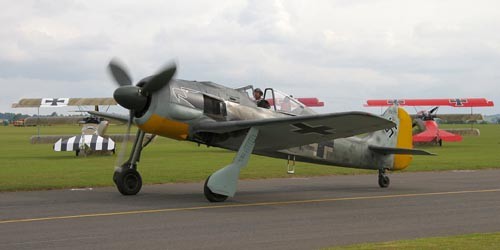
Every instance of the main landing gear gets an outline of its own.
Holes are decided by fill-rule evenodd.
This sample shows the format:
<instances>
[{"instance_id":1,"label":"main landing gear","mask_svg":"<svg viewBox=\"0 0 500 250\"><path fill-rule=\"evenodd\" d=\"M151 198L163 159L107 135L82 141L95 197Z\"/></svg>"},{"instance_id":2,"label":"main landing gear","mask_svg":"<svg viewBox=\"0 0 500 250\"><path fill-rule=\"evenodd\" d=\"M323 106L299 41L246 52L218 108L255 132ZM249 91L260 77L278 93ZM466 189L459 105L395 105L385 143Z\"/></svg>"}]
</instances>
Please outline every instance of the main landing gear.
<instances>
[{"instance_id":1,"label":"main landing gear","mask_svg":"<svg viewBox=\"0 0 500 250\"><path fill-rule=\"evenodd\" d=\"M204 186L204 194L207 200L208 200L211 202L221 202L225 201L228 197L228 196L222 194L218 194L211 191L209 187L207 185L211 175L206 179Z\"/></svg>"},{"instance_id":2,"label":"main landing gear","mask_svg":"<svg viewBox=\"0 0 500 250\"><path fill-rule=\"evenodd\" d=\"M384 169L380 169L379 172L378 179L378 183L381 188L387 188L390 184L390 178L385 174L386 170Z\"/></svg>"},{"instance_id":3,"label":"main landing gear","mask_svg":"<svg viewBox=\"0 0 500 250\"><path fill-rule=\"evenodd\" d=\"M208 177L204 185L204 194L207 200L211 202L223 202L229 197L233 197L236 192L238 179L239 178L240 170L247 165L250 156L253 151L259 130L255 127L250 128L235 157L234 158L232 163L217 171Z\"/></svg>"},{"instance_id":4,"label":"main landing gear","mask_svg":"<svg viewBox=\"0 0 500 250\"><path fill-rule=\"evenodd\" d=\"M133 195L137 194L140 190L142 186L142 180L141 176L137 170L136 171L136 166L126 165L129 163L125 163L119 168L114 172L113 179L120 193L124 195Z\"/></svg>"},{"instance_id":5,"label":"main landing gear","mask_svg":"<svg viewBox=\"0 0 500 250\"><path fill-rule=\"evenodd\" d=\"M138 193L141 189L142 185L142 179L137 169L137 162L139 161L141 152L143 148L144 148L142 144L145 134L142 130L138 130L131 154L129 158L126 162L116 169L113 176L113 180L117 188L121 194L126 195L134 195Z\"/></svg>"}]
</instances>

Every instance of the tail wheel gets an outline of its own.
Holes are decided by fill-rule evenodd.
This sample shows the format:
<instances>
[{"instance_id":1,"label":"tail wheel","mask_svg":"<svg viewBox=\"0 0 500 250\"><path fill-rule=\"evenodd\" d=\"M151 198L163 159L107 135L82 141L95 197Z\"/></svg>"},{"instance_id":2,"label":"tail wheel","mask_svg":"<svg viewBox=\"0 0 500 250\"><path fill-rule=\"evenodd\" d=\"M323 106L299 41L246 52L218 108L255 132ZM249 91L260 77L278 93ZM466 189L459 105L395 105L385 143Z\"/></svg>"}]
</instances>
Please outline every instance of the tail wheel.
<instances>
[{"instance_id":1,"label":"tail wheel","mask_svg":"<svg viewBox=\"0 0 500 250\"><path fill-rule=\"evenodd\" d=\"M387 188L390 184L390 179L387 175L383 174L379 174L378 181L379 186L382 188Z\"/></svg>"}]
</instances>

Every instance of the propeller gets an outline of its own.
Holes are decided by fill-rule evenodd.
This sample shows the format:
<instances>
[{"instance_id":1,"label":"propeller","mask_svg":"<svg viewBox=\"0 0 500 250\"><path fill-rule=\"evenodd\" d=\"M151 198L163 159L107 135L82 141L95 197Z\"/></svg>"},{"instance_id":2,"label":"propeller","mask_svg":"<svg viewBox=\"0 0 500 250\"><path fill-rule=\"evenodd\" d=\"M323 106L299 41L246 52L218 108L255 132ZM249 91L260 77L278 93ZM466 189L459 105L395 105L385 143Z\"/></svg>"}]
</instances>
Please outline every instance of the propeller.
<instances>
[{"instance_id":1,"label":"propeller","mask_svg":"<svg viewBox=\"0 0 500 250\"><path fill-rule=\"evenodd\" d=\"M175 74L176 70L176 65L172 63L166 66L157 73L149 77L145 78L135 85L132 85L132 80L123 64L118 59L114 59L109 63L108 68L115 81L119 86L114 92L113 96L117 103L124 107L137 113L143 110L146 106L148 101L148 97L153 93L161 89L169 83Z\"/></svg>"},{"instance_id":2,"label":"propeller","mask_svg":"<svg viewBox=\"0 0 500 250\"><path fill-rule=\"evenodd\" d=\"M423 120L434 120L435 117L436 119L436 113L439 107L440 106L436 106L428 111L422 111L418 112L417 117Z\"/></svg>"},{"instance_id":3,"label":"propeller","mask_svg":"<svg viewBox=\"0 0 500 250\"><path fill-rule=\"evenodd\" d=\"M440 106L437 106L433 108L429 111L429 114L432 114L436 112L439 107Z\"/></svg>"},{"instance_id":4,"label":"propeller","mask_svg":"<svg viewBox=\"0 0 500 250\"><path fill-rule=\"evenodd\" d=\"M122 145L122 149L119 154L117 159L116 166L119 167L125 155L125 151L128 143L131 126L134 116L143 112L147 108L148 100L154 92L158 91L167 85L171 81L174 76L176 71L176 67L175 63L168 64L155 74L145 78L140 81L134 86L132 83L133 82L127 69L121 61L115 58L111 60L108 66L109 71L115 81L120 86L114 91L113 96L115 101L123 107L131 110L127 124L127 131Z\"/></svg>"}]
</instances>

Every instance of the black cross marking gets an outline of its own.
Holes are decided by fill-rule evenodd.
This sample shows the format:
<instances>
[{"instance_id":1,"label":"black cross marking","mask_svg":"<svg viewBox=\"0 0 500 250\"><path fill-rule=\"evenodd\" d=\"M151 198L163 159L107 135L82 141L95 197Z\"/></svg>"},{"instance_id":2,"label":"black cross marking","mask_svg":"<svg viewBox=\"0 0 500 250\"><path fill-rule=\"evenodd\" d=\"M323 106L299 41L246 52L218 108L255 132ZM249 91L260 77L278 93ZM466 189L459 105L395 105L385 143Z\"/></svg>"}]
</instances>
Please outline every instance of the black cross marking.
<instances>
[{"instance_id":1,"label":"black cross marking","mask_svg":"<svg viewBox=\"0 0 500 250\"><path fill-rule=\"evenodd\" d=\"M401 105L405 103L405 100L401 100L396 99L392 100L387 100L387 104L394 105L392 104Z\"/></svg>"},{"instance_id":2,"label":"black cross marking","mask_svg":"<svg viewBox=\"0 0 500 250\"><path fill-rule=\"evenodd\" d=\"M316 133L320 135L326 135L333 134L333 132L326 131L328 130L332 130L332 128L330 127L324 126L322 125L314 127L306 124L304 123L297 123L293 124L290 124L293 126L299 129L292 130L292 132L294 132L302 134Z\"/></svg>"},{"instance_id":3,"label":"black cross marking","mask_svg":"<svg viewBox=\"0 0 500 250\"><path fill-rule=\"evenodd\" d=\"M321 158L325 158L326 152L325 152L328 146L329 147L333 149L334 145L334 142L332 141L328 141L326 142L322 142L318 143L317 152L316 151L316 156Z\"/></svg>"},{"instance_id":4,"label":"black cross marking","mask_svg":"<svg viewBox=\"0 0 500 250\"><path fill-rule=\"evenodd\" d=\"M450 99L449 102L456 105L457 106L463 106L463 104L468 102L468 100L467 99L463 99L457 98L455 99Z\"/></svg>"},{"instance_id":5,"label":"black cross marking","mask_svg":"<svg viewBox=\"0 0 500 250\"><path fill-rule=\"evenodd\" d=\"M394 135L396 130L397 130L397 126L389 129L385 129L385 132L387 133L391 132L390 133L388 137L390 138ZM389 117L389 120L393 121L392 117Z\"/></svg>"},{"instance_id":6,"label":"black cross marking","mask_svg":"<svg viewBox=\"0 0 500 250\"><path fill-rule=\"evenodd\" d=\"M59 100L59 98L54 98L51 100L45 100L45 104L51 103L50 104L50 106L58 106L58 103L60 103L64 104L65 100Z\"/></svg>"}]
</instances>

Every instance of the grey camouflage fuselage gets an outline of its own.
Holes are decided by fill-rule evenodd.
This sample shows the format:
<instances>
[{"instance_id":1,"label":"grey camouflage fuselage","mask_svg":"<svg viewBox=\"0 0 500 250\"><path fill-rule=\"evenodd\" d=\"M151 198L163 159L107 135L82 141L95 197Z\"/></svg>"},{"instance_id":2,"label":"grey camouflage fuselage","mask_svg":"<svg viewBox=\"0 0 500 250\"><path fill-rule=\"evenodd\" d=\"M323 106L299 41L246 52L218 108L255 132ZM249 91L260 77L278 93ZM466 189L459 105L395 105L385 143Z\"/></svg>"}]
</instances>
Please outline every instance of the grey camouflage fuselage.
<instances>
[{"instance_id":1,"label":"grey camouflage fuselage","mask_svg":"<svg viewBox=\"0 0 500 250\"><path fill-rule=\"evenodd\" d=\"M270 109L259 108L244 89L232 89L210 82L201 82L178 80L172 80L168 87L162 89L152 96L149 106L145 113L133 120L141 129L154 116L165 117L188 124L186 134L179 136L163 135L180 140L187 140L203 144L237 151L245 137L247 130L221 134L193 132L197 125L204 122L225 121L257 120L281 117L316 114L313 110L302 105L295 110L288 112L276 110L274 106ZM394 161L393 155L377 153L369 149L370 144L387 147L392 147L396 146L399 125L392 129L378 131L360 136L322 141L315 143L287 149L270 150L255 148L253 152L255 154L285 159L294 156L297 161L316 163L327 165L367 169L393 169ZM398 113L398 107L392 106L382 116L399 124ZM316 132L312 129L309 133L321 133L321 131ZM157 132L162 135L159 127Z\"/></svg>"}]
</instances>

